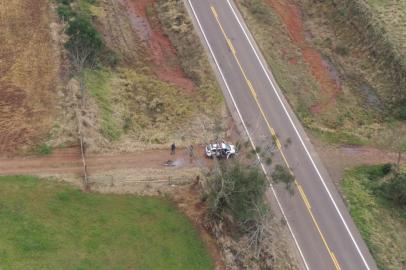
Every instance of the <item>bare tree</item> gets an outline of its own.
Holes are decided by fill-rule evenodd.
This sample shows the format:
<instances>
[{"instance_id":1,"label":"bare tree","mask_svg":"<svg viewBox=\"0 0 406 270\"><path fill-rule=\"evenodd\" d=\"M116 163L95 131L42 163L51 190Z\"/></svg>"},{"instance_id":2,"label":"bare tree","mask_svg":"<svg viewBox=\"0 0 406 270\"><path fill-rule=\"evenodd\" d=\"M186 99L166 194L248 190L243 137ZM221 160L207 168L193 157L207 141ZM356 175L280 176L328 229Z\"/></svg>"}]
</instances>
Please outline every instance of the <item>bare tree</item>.
<instances>
[{"instance_id":1,"label":"bare tree","mask_svg":"<svg viewBox=\"0 0 406 270\"><path fill-rule=\"evenodd\" d=\"M400 170L400 166L403 154L405 154L406 152L406 125L402 123L398 123L400 124L395 124L388 128L388 131L384 133L381 137L381 144L386 147L389 147L389 149L396 152L397 156L395 162L396 167L396 171L398 174Z\"/></svg>"},{"instance_id":2,"label":"bare tree","mask_svg":"<svg viewBox=\"0 0 406 270\"><path fill-rule=\"evenodd\" d=\"M248 247L253 250L256 258L258 259L264 247L264 241L267 235L267 231L270 227L270 212L269 208L261 206L254 202L254 207L253 211L255 211L257 218L253 220L248 228Z\"/></svg>"}]
</instances>

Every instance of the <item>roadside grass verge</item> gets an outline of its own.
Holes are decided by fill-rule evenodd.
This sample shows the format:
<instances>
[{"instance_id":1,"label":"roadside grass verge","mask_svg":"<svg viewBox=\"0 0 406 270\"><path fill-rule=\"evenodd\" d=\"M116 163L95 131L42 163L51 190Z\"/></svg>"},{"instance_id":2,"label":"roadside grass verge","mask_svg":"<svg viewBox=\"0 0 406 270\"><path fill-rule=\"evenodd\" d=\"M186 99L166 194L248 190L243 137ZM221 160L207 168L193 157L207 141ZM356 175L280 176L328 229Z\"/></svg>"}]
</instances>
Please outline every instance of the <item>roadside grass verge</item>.
<instances>
[{"instance_id":1,"label":"roadside grass verge","mask_svg":"<svg viewBox=\"0 0 406 270\"><path fill-rule=\"evenodd\" d=\"M331 130L316 128L310 128L310 132L312 133L322 140L330 144L349 145L357 146L361 146L367 144L367 140L363 138L352 133L340 130L339 131Z\"/></svg>"},{"instance_id":2,"label":"roadside grass verge","mask_svg":"<svg viewBox=\"0 0 406 270\"><path fill-rule=\"evenodd\" d=\"M406 209L397 207L374 191L377 183L382 177L379 173L383 167L381 164L374 166L363 166L353 169L347 171L341 184L341 190L346 201L351 215L355 222L360 232L376 261L380 269L393 270L403 270L406 266Z\"/></svg>"},{"instance_id":3,"label":"roadside grass verge","mask_svg":"<svg viewBox=\"0 0 406 270\"><path fill-rule=\"evenodd\" d=\"M65 184L42 180L29 176L1 176L0 181L0 268L5 270L10 269L175 269L213 269L211 258L199 238L197 233L186 217L175 208L172 203L165 199L153 197L137 197L126 195L107 195L86 193Z\"/></svg>"}]
</instances>

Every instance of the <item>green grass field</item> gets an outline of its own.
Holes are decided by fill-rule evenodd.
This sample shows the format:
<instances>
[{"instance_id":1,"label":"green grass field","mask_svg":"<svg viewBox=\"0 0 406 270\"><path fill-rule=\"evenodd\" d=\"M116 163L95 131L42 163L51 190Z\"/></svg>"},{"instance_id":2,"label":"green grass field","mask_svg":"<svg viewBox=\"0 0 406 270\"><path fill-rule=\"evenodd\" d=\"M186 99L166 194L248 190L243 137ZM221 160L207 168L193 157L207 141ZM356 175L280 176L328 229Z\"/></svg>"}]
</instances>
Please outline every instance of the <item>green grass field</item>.
<instances>
[{"instance_id":1,"label":"green grass field","mask_svg":"<svg viewBox=\"0 0 406 270\"><path fill-rule=\"evenodd\" d=\"M213 269L211 258L190 222L168 200L152 197L137 197L126 195L107 195L86 193L65 184L42 180L26 176L15 176L11 177L0 177L0 269L128 269Z\"/></svg>"},{"instance_id":2,"label":"green grass field","mask_svg":"<svg viewBox=\"0 0 406 270\"><path fill-rule=\"evenodd\" d=\"M377 195L373 188L380 181L379 177L373 177L379 166L364 166L346 172L344 179L341 183L341 189L348 204L350 213L354 220L360 232L376 261L380 269L391 270L402 270L406 269L406 209L395 207L392 203Z\"/></svg>"}]
</instances>

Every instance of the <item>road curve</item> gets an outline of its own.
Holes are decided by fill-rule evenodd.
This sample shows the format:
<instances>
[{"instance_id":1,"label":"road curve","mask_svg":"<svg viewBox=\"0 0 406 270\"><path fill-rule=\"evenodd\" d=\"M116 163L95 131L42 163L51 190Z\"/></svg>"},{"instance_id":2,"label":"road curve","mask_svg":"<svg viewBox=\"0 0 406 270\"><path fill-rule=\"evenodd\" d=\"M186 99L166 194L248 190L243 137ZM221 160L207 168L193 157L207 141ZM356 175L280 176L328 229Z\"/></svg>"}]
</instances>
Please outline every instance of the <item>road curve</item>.
<instances>
[{"instance_id":1,"label":"road curve","mask_svg":"<svg viewBox=\"0 0 406 270\"><path fill-rule=\"evenodd\" d=\"M276 83L251 35L246 27L238 10L232 0L184 0L205 47L208 51L231 112L236 121L247 134L252 144L263 149L271 149L273 138L277 138L277 151L273 159L274 163L285 164L296 177L293 196L282 186L271 186L276 202L285 218L301 257L305 269L334 269L338 270L377 269L376 265L352 220L328 173L319 159L305 132ZM270 168L261 164L264 171L269 172Z\"/></svg>"}]
</instances>

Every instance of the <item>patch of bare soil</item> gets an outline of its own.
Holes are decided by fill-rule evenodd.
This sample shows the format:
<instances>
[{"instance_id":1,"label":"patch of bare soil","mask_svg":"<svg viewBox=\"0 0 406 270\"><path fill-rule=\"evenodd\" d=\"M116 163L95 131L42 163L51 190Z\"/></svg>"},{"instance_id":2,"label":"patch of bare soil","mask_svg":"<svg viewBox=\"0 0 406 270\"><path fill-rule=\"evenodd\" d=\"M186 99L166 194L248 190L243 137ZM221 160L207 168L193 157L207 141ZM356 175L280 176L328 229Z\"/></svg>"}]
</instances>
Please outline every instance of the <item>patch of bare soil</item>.
<instances>
[{"instance_id":1,"label":"patch of bare soil","mask_svg":"<svg viewBox=\"0 0 406 270\"><path fill-rule=\"evenodd\" d=\"M49 131L52 124L54 112L55 89L57 85L59 73L59 57L57 41L53 35L51 27L53 16L50 10L48 1L44 0L33 1L25 0L14 0L0 5L0 125L0 153L11 153L18 149L30 147Z\"/></svg>"},{"instance_id":2,"label":"patch of bare soil","mask_svg":"<svg viewBox=\"0 0 406 270\"><path fill-rule=\"evenodd\" d=\"M336 97L341 93L341 84L337 73L333 67L322 56L319 51L312 47L311 43L306 40L300 9L288 0L268 0L268 2L281 18L285 25L289 33L293 43L300 48L304 60L309 66L315 79L317 80L322 90L322 96L319 103L311 107L311 112L314 114L319 114L328 110L328 109L336 105ZM297 60L292 58L289 63L295 64Z\"/></svg>"},{"instance_id":3,"label":"patch of bare soil","mask_svg":"<svg viewBox=\"0 0 406 270\"><path fill-rule=\"evenodd\" d=\"M154 68L153 69L156 75L162 80L182 88L191 93L196 90L196 86L185 74L180 66L177 62L177 58L176 51L169 39L164 33L159 21L158 18L154 18L155 6L155 0L117 0L125 7L129 19L134 30L140 39L146 42L148 54L151 56Z\"/></svg>"}]
</instances>

